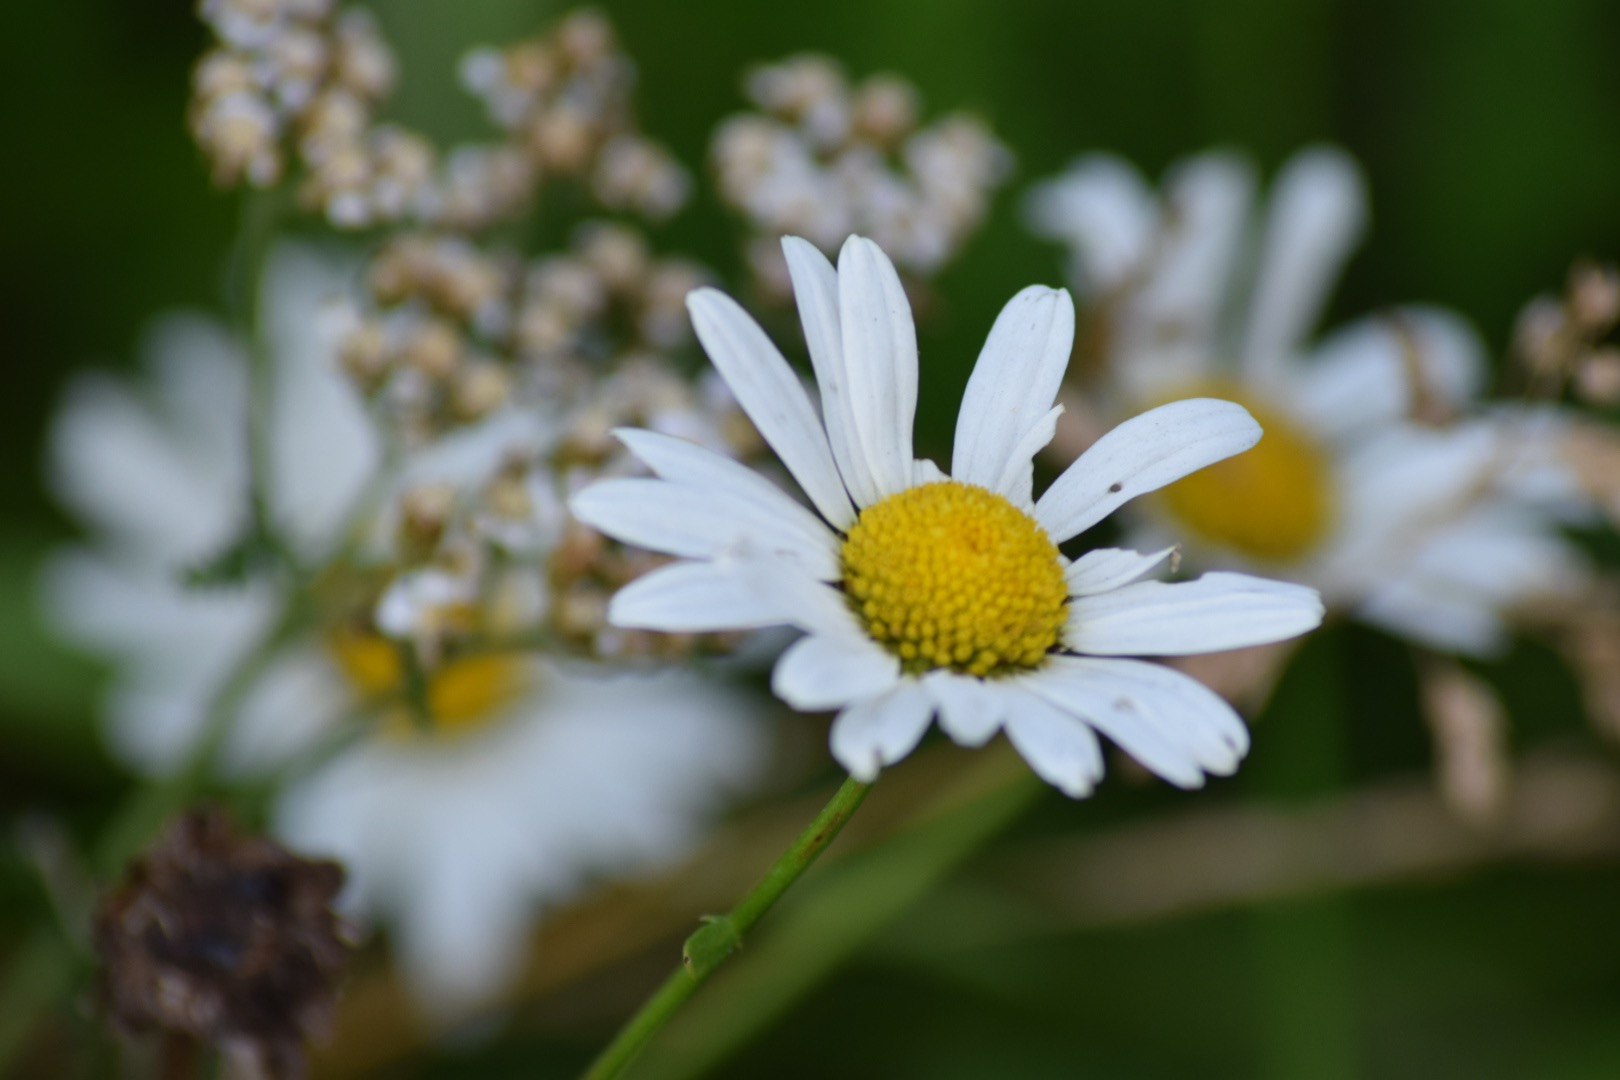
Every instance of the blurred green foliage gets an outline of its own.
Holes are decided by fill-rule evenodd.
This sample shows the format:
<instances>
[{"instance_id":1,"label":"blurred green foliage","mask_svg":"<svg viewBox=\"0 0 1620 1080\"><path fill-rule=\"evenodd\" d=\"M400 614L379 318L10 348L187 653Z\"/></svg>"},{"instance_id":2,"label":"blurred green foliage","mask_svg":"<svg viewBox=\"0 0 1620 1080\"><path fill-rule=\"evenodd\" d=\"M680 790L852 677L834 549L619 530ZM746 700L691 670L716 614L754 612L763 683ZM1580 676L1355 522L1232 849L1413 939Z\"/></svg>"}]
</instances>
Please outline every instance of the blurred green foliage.
<instances>
[{"instance_id":1,"label":"blurred green foliage","mask_svg":"<svg viewBox=\"0 0 1620 1080\"><path fill-rule=\"evenodd\" d=\"M924 328L923 451L937 454L948 441L960 388L995 311L1022 284L1061 278L1057 255L1021 231L1015 203L1025 184L1089 149L1117 150L1154 175L1177 157L1218 144L1249 150L1267 170L1310 141L1340 142L1365 165L1374 201L1373 229L1333 304L1343 315L1410 299L1451 304L1472 318L1499 352L1519 304L1558 283L1573 256L1620 254L1620 6L1605 0L1280 0L1097 2L1062 0L823 0L819 4L629 0L605 5L641 70L643 125L700 171L713 123L742 105L737 79L749 63L808 49L832 53L857 74L892 69L916 81L930 110L973 107L1017 150L1019 171L968 253L939 280L940 316ZM1334 1076L1592 1079L1620 1076L1620 867L1504 867L1484 876L1372 891L1280 912L1227 912L1107 933L1032 926L1003 936L978 934L1002 909L963 902L987 868L938 893L722 1073L728 1076L1026 1077ZM8 362L0 437L0 816L44 805L93 822L121 783L94 739L95 669L51 646L34 609L32 576L45 549L72 532L42 486L41 438L62 385L87 366L128 369L145 319L176 304L218 308L236 201L213 190L183 126L190 66L207 39L183 0L72 0L1 5L0 323ZM1209 797L1301 798L1367 777L1424 768L1427 750L1405 651L1369 632L1335 631L1313 647L1263 724L1245 774ZM454 61L467 46L522 36L563 9L522 0L379 0L376 6L404 61L397 115L442 138L477 133L479 114L455 84ZM513 1036L407 1075L564 1076L584 1061L613 1018L568 1026L520 1016ZM1527 647L1490 674L1511 705L1520 745L1581 737L1575 694L1551 656ZM1179 797L1113 782L1081 807L1050 795L1010 842L1025 843ZM698 255L735 280L737 230L707 191L654 242ZM1323 970L1297 983L1266 969L1267 940L1315 950ZM33 885L11 860L0 874L0 919L33 908ZM1301 1028L1321 1034L1325 1072L1288 1055Z\"/></svg>"}]
</instances>

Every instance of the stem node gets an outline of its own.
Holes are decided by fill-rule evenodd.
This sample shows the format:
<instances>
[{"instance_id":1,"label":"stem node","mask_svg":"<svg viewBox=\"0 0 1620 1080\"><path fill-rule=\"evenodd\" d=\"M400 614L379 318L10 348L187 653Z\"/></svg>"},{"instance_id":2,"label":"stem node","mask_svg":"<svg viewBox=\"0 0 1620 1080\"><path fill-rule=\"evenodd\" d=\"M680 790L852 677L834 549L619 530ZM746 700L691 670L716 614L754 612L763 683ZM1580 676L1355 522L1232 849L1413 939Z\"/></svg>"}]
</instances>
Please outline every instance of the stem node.
<instances>
[{"instance_id":1,"label":"stem node","mask_svg":"<svg viewBox=\"0 0 1620 1080\"><path fill-rule=\"evenodd\" d=\"M683 946L682 958L684 967L694 978L702 979L743 946L741 935L734 921L727 915L715 916L703 916L703 926L687 938Z\"/></svg>"}]
</instances>

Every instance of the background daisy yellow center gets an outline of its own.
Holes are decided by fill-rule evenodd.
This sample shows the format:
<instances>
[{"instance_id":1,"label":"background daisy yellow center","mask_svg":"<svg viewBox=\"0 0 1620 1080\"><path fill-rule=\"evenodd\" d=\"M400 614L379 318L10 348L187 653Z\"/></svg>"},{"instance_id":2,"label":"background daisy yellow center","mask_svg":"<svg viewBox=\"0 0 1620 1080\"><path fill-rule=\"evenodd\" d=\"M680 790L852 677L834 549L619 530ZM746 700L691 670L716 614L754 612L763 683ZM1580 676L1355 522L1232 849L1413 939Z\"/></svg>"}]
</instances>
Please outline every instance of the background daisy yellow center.
<instances>
[{"instance_id":1,"label":"background daisy yellow center","mask_svg":"<svg viewBox=\"0 0 1620 1080\"><path fill-rule=\"evenodd\" d=\"M448 660L424 675L426 716L437 734L461 733L480 727L524 691L528 679L523 662L509 655L481 654ZM409 714L407 675L400 645L375 633L346 631L333 634L329 641L330 652L361 698L370 701L387 701L399 704L387 714L387 728L405 733L421 728Z\"/></svg>"},{"instance_id":2,"label":"background daisy yellow center","mask_svg":"<svg viewBox=\"0 0 1620 1080\"><path fill-rule=\"evenodd\" d=\"M849 532L841 553L845 594L872 637L900 657L906 670L914 673L942 667L985 677L1033 667L1057 644L1064 621L1067 590L1058 550L1037 522L1002 496L958 481L943 481L909 489L866 508Z\"/></svg>"},{"instance_id":3,"label":"background daisy yellow center","mask_svg":"<svg viewBox=\"0 0 1620 1080\"><path fill-rule=\"evenodd\" d=\"M1160 497L1182 527L1202 540L1218 544L1263 561L1287 562L1309 555L1331 530L1335 498L1328 456L1313 436L1281 411L1240 391L1232 384L1217 382L1188 387L1174 397L1198 396L1222 398L1244 405L1260 424L1264 435L1255 447L1204 468L1165 488Z\"/></svg>"}]
</instances>

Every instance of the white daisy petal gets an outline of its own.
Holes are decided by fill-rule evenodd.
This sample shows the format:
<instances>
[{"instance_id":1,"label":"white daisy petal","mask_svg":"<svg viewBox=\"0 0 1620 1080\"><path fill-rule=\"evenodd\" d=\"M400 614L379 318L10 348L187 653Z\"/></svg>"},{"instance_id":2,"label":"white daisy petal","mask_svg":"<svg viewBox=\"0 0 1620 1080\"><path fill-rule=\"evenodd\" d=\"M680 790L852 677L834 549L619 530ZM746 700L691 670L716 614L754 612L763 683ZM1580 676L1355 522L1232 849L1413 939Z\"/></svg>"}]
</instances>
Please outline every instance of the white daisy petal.
<instances>
[{"instance_id":1,"label":"white daisy petal","mask_svg":"<svg viewBox=\"0 0 1620 1080\"><path fill-rule=\"evenodd\" d=\"M1108 681L1092 678L1087 682L1100 684L1081 686L1056 683L1040 687L1037 692L1047 694L1059 707L1073 711L1150 771L1178 787L1195 789L1203 785L1205 775L1189 748L1179 742L1140 707L1136 698L1128 694L1106 697Z\"/></svg>"},{"instance_id":2,"label":"white daisy petal","mask_svg":"<svg viewBox=\"0 0 1620 1080\"><path fill-rule=\"evenodd\" d=\"M836 528L845 529L853 522L855 513L836 468L825 432L797 376L761 328L729 297L712 288L701 288L688 295L687 302L695 330L707 354L767 443L772 447L823 516ZM910 423L905 430L909 446Z\"/></svg>"},{"instance_id":3,"label":"white daisy petal","mask_svg":"<svg viewBox=\"0 0 1620 1080\"><path fill-rule=\"evenodd\" d=\"M608 618L615 626L671 632L701 632L750 629L783 624L790 620L758 593L737 566L729 562L680 562L651 571L618 591L610 601Z\"/></svg>"},{"instance_id":4,"label":"white daisy petal","mask_svg":"<svg viewBox=\"0 0 1620 1080\"><path fill-rule=\"evenodd\" d=\"M214 445L187 446L182 434L122 384L104 375L87 375L74 379L50 432L50 480L55 493L93 524L143 556L168 558L177 563L201 560L218 553L244 522L245 502L236 498L246 472L243 447L230 441ZM245 416L245 375L236 356L203 354L240 381L238 396L216 402L218 410Z\"/></svg>"},{"instance_id":5,"label":"white daisy petal","mask_svg":"<svg viewBox=\"0 0 1620 1080\"><path fill-rule=\"evenodd\" d=\"M1295 354L1309 329L1316 323L1338 273L1361 234L1366 218L1366 197L1361 173L1349 156L1335 149L1317 148L1296 154L1279 175L1272 193L1246 335L1242 348L1245 374L1263 385Z\"/></svg>"},{"instance_id":6,"label":"white daisy petal","mask_svg":"<svg viewBox=\"0 0 1620 1080\"><path fill-rule=\"evenodd\" d=\"M962 746L977 747L986 744L1001 726L1006 713L1005 700L986 680L944 669L937 669L924 676L921 682L937 706L940 726L953 741Z\"/></svg>"},{"instance_id":7,"label":"white daisy petal","mask_svg":"<svg viewBox=\"0 0 1620 1080\"><path fill-rule=\"evenodd\" d=\"M1087 292L1101 292L1121 284L1137 269L1152 247L1160 222L1159 208L1151 190L1134 167L1120 157L1106 154L1091 154L1076 160L1062 176L1034 187L1025 203L1026 215L1036 233L1069 244L1075 253L1076 276Z\"/></svg>"},{"instance_id":8,"label":"white daisy petal","mask_svg":"<svg viewBox=\"0 0 1620 1080\"><path fill-rule=\"evenodd\" d=\"M270 458L266 499L279 531L291 534L301 549L313 555L324 553L336 542L356 500L381 463L384 448L373 418L352 379L345 375L337 361L339 335L330 302L351 286L359 267L302 246L278 247L267 268L264 297L268 333L275 357L273 408L269 409L267 440Z\"/></svg>"},{"instance_id":9,"label":"white daisy petal","mask_svg":"<svg viewBox=\"0 0 1620 1080\"><path fill-rule=\"evenodd\" d=\"M1033 509L1033 460L1037 453L1051 442L1055 434L1058 420L1065 410L1062 404L1051 407L1045 415L1027 430L1008 456L1007 462L995 488L1026 513Z\"/></svg>"},{"instance_id":10,"label":"white daisy petal","mask_svg":"<svg viewBox=\"0 0 1620 1080\"><path fill-rule=\"evenodd\" d=\"M840 251L838 277L843 355L858 442L865 452L878 496L892 495L911 486L912 440L918 381L917 348L911 310L896 270L877 244L862 237L851 236Z\"/></svg>"},{"instance_id":11,"label":"white daisy petal","mask_svg":"<svg viewBox=\"0 0 1620 1080\"><path fill-rule=\"evenodd\" d=\"M1200 764L1206 771L1219 775L1230 775L1251 746L1248 729L1233 707L1216 693L1194 678L1164 665L1143 660L1087 658L1067 658L1065 662L1078 666L1088 666L1095 672L1103 672L1123 685L1132 685L1134 694L1142 700L1157 703L1156 716L1193 750Z\"/></svg>"},{"instance_id":12,"label":"white daisy petal","mask_svg":"<svg viewBox=\"0 0 1620 1080\"><path fill-rule=\"evenodd\" d=\"M1358 617L1431 647L1473 656L1499 655L1513 640L1505 614L1528 597L1575 596L1592 575L1585 556L1529 509L1486 505L1451 523L1431 527L1411 540L1401 557L1381 569L1354 610Z\"/></svg>"},{"instance_id":13,"label":"white daisy petal","mask_svg":"<svg viewBox=\"0 0 1620 1080\"><path fill-rule=\"evenodd\" d=\"M1108 548L1089 551L1067 568L1065 575L1071 596L1076 597L1105 593L1131 583L1154 569L1177 550L1176 546L1170 546L1153 553L1145 554L1126 549Z\"/></svg>"},{"instance_id":14,"label":"white daisy petal","mask_svg":"<svg viewBox=\"0 0 1620 1080\"><path fill-rule=\"evenodd\" d=\"M1096 735L1080 718L1050 703L1033 693L1010 686L1000 692L1017 699L1008 708L1007 733L1009 740L1037 774L1073 799L1088 796L1103 772L1103 762Z\"/></svg>"},{"instance_id":15,"label":"white daisy petal","mask_svg":"<svg viewBox=\"0 0 1620 1080\"><path fill-rule=\"evenodd\" d=\"M1079 597L1071 601L1064 643L1074 651L1096 655L1192 655L1272 642L1295 636L1319 626L1324 612L1320 595L1311 588L1235 573L1209 573L1194 581L1170 583L1153 581L1139 582L1096 595Z\"/></svg>"},{"instance_id":16,"label":"white daisy petal","mask_svg":"<svg viewBox=\"0 0 1620 1080\"><path fill-rule=\"evenodd\" d=\"M383 634L408 640L418 633L422 618L429 612L456 604L466 604L476 600L476 585L465 575L430 567L398 574L386 587L373 609L373 617L377 627Z\"/></svg>"},{"instance_id":17,"label":"white daisy petal","mask_svg":"<svg viewBox=\"0 0 1620 1080\"><path fill-rule=\"evenodd\" d=\"M863 507L875 503L880 496L864 450L859 442L859 428L850 394L843 349L837 272L820 250L803 238L788 236L781 240L791 278L800 319L821 396L822 413L834 459L857 506Z\"/></svg>"},{"instance_id":18,"label":"white daisy petal","mask_svg":"<svg viewBox=\"0 0 1620 1080\"><path fill-rule=\"evenodd\" d=\"M1318 573L1326 580L1341 579L1369 583L1407 563L1414 555L1414 546L1437 529L1470 492L1482 490L1502 463L1500 446L1490 430L1482 425L1460 424L1438 429L1408 423L1388 426L1357 441L1340 459L1339 477L1344 523L1330 548L1319 560ZM1364 592L1364 584L1353 591Z\"/></svg>"},{"instance_id":19,"label":"white daisy petal","mask_svg":"<svg viewBox=\"0 0 1620 1080\"><path fill-rule=\"evenodd\" d=\"M930 459L915 459L913 463L913 485L918 486L945 481L951 478Z\"/></svg>"},{"instance_id":20,"label":"white daisy petal","mask_svg":"<svg viewBox=\"0 0 1620 1080\"><path fill-rule=\"evenodd\" d=\"M1412 575L1376 588L1354 609L1357 619L1427 647L1464 656L1488 659L1499 657L1513 641L1490 596L1469 593L1452 583Z\"/></svg>"},{"instance_id":21,"label":"white daisy petal","mask_svg":"<svg viewBox=\"0 0 1620 1080\"><path fill-rule=\"evenodd\" d=\"M1025 681L1031 691L1084 719L1152 771L1179 787L1201 787L1204 773L1230 775L1249 747L1248 731L1230 705L1192 678L1166 667L1137 660L1057 657Z\"/></svg>"},{"instance_id":22,"label":"white daisy petal","mask_svg":"<svg viewBox=\"0 0 1620 1080\"><path fill-rule=\"evenodd\" d=\"M1250 448L1261 438L1261 428L1243 407L1231 402L1205 398L1172 402L1139 415L1114 428L1091 446L1055 481L1036 504L1035 517L1059 544L1091 527L1127 501L1167 485L1199 469Z\"/></svg>"},{"instance_id":23,"label":"white daisy petal","mask_svg":"<svg viewBox=\"0 0 1620 1080\"><path fill-rule=\"evenodd\" d=\"M613 479L594 484L576 494L570 502L570 510L581 521L621 541L668 554L692 558L715 558L745 540L774 556L795 560L809 573L823 580L835 580L839 575L836 541L829 531L817 521L814 533L793 517L779 514L779 506L766 505L719 490L688 487L659 479L637 477Z\"/></svg>"},{"instance_id":24,"label":"white daisy petal","mask_svg":"<svg viewBox=\"0 0 1620 1080\"><path fill-rule=\"evenodd\" d=\"M1484 348L1475 331L1461 318L1443 309L1413 306L1356 321L1325 338L1296 378L1290 405L1322 439L1340 439L1398 421L1410 415L1419 401L1456 409L1479 393L1486 369Z\"/></svg>"},{"instance_id":25,"label":"white daisy petal","mask_svg":"<svg viewBox=\"0 0 1620 1080\"><path fill-rule=\"evenodd\" d=\"M875 780L883 767L901 760L914 749L927 729L934 707L928 695L915 680L902 680L897 686L881 695L863 700L849 706L833 722L830 741L833 755L856 780L869 783Z\"/></svg>"},{"instance_id":26,"label":"white daisy petal","mask_svg":"<svg viewBox=\"0 0 1620 1080\"><path fill-rule=\"evenodd\" d=\"M757 502L773 515L794 523L795 527L806 534L822 537L829 543L836 543L836 538L822 521L765 477L751 468L708 448L677 437L640 429L619 428L612 433L658 477L689 488L708 489Z\"/></svg>"},{"instance_id":27,"label":"white daisy petal","mask_svg":"<svg viewBox=\"0 0 1620 1080\"><path fill-rule=\"evenodd\" d=\"M733 560L737 572L766 607L788 613L783 621L816 635L868 639L864 629L846 602L842 592L804 573L800 567L743 547Z\"/></svg>"},{"instance_id":28,"label":"white daisy petal","mask_svg":"<svg viewBox=\"0 0 1620 1080\"><path fill-rule=\"evenodd\" d=\"M1015 483L1028 473L1030 459L1052 435L1035 447L1025 441L1032 429L1044 429L1072 350L1074 331L1074 307L1067 291L1031 285L1016 295L1001 311L982 349L964 393L956 427L951 474L955 479L1009 495L1004 483L1010 473Z\"/></svg>"},{"instance_id":29,"label":"white daisy petal","mask_svg":"<svg viewBox=\"0 0 1620 1080\"><path fill-rule=\"evenodd\" d=\"M795 709L811 711L841 707L851 702L885 692L893 688L900 679L899 659L868 639L851 636L836 637L809 635L790 646L776 663L772 678L772 688L776 695Z\"/></svg>"},{"instance_id":30,"label":"white daisy petal","mask_svg":"<svg viewBox=\"0 0 1620 1080\"><path fill-rule=\"evenodd\" d=\"M1175 166L1165 179L1166 224L1154 247L1150 271L1119 332L1129 335L1130 347L1148 350L1167 340L1186 341L1206 350L1215 346L1219 320L1247 232L1255 182L1251 165L1240 156L1219 152L1199 155Z\"/></svg>"}]
</instances>

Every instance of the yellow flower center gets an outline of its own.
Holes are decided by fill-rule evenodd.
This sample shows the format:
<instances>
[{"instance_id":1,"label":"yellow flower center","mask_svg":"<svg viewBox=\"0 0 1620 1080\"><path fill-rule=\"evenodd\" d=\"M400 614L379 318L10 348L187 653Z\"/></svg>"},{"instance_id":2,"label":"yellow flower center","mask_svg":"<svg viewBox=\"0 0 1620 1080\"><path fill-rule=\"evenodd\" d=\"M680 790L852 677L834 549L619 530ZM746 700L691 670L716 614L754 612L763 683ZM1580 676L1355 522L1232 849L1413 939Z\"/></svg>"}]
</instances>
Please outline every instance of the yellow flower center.
<instances>
[{"instance_id":1,"label":"yellow flower center","mask_svg":"<svg viewBox=\"0 0 1620 1080\"><path fill-rule=\"evenodd\" d=\"M1250 450L1207 467L1163 489L1160 499L1181 525L1199 539L1217 544L1262 561L1289 562L1309 554L1330 532L1335 511L1332 473L1327 453L1314 437L1280 410L1243 393L1227 382L1212 382L1189 387L1174 398L1205 396L1235 401L1247 408L1264 430L1260 442Z\"/></svg>"},{"instance_id":2,"label":"yellow flower center","mask_svg":"<svg viewBox=\"0 0 1620 1080\"><path fill-rule=\"evenodd\" d=\"M524 664L514 656L489 653L449 659L423 675L421 702L410 703L409 675L401 645L374 633L344 630L331 635L328 645L330 652L359 695L367 701L393 703L386 715L386 727L390 732L405 733L420 728L412 709L426 712L426 720L436 734L455 735L478 729L527 688L528 674Z\"/></svg>"},{"instance_id":3,"label":"yellow flower center","mask_svg":"<svg viewBox=\"0 0 1620 1080\"><path fill-rule=\"evenodd\" d=\"M1035 520L997 493L956 481L943 481L905 490L865 509L849 532L841 554L846 597L872 637L901 658L904 669L914 674L940 667L987 677L1035 667L1058 642L1066 614L1067 589L1058 549Z\"/></svg>"}]
</instances>

